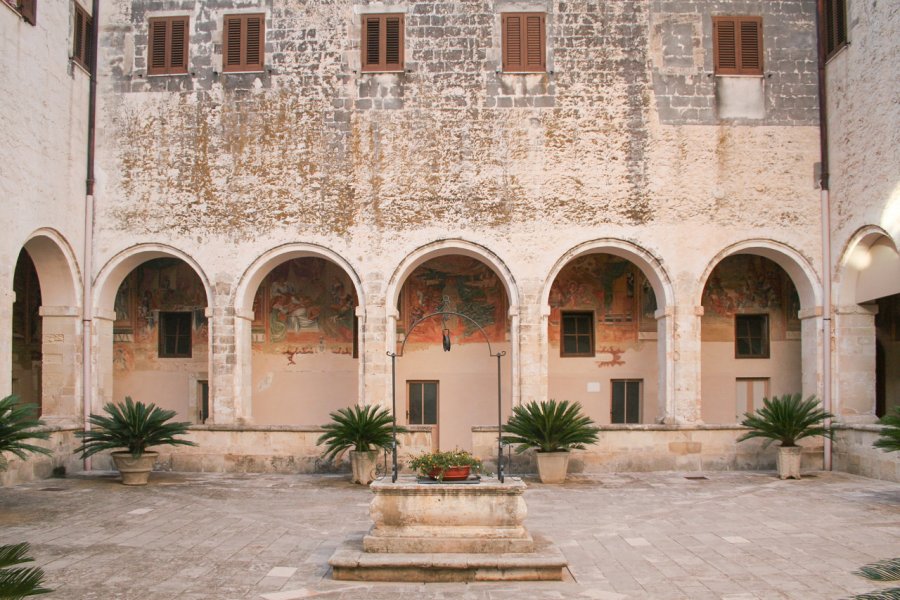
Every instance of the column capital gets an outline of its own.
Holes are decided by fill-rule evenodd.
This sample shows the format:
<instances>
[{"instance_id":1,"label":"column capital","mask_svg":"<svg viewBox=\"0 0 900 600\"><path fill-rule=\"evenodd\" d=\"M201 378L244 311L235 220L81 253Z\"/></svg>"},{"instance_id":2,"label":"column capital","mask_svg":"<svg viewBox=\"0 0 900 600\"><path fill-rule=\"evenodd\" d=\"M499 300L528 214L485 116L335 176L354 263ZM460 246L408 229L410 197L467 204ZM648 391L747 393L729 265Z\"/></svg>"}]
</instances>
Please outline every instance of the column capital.
<instances>
[{"instance_id":1,"label":"column capital","mask_svg":"<svg viewBox=\"0 0 900 600\"><path fill-rule=\"evenodd\" d=\"M814 306L814 307L802 309L798 311L798 316L801 321L806 319L820 317L824 315L824 311L822 306Z\"/></svg>"},{"instance_id":2,"label":"column capital","mask_svg":"<svg viewBox=\"0 0 900 600\"><path fill-rule=\"evenodd\" d=\"M246 320L252 322L254 319L255 314L253 310L241 307L235 307L234 312L235 317Z\"/></svg>"}]
</instances>

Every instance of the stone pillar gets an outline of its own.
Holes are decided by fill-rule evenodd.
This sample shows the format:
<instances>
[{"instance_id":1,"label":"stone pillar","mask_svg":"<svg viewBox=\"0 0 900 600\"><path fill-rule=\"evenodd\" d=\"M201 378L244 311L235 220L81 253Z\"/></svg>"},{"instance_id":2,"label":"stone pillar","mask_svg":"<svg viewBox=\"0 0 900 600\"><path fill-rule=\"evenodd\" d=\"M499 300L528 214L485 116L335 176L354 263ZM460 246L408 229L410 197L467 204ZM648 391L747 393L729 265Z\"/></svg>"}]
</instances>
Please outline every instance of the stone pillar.
<instances>
[{"instance_id":1,"label":"stone pillar","mask_svg":"<svg viewBox=\"0 0 900 600\"><path fill-rule=\"evenodd\" d=\"M386 353L399 351L396 331L399 314L398 310L393 306L383 311L384 304L379 304L377 308L373 308L372 313L375 318L369 319L367 334L370 338L368 371L369 389L375 391L374 398L370 395L367 400L371 403L376 403L390 410L392 406L393 389L392 374L392 359ZM385 314L383 318L377 318L381 314Z\"/></svg>"},{"instance_id":2,"label":"stone pillar","mask_svg":"<svg viewBox=\"0 0 900 600\"><path fill-rule=\"evenodd\" d=\"M519 405L521 396L521 376L520 363L521 359L520 336L520 327L519 306L511 306L509 310L510 322L510 343L511 397L511 406L515 406Z\"/></svg>"},{"instance_id":3,"label":"stone pillar","mask_svg":"<svg viewBox=\"0 0 900 600\"><path fill-rule=\"evenodd\" d=\"M15 299L15 293L11 289L12 283L10 279L0 292L0 371L3 375L0 379L0 398L7 396L11 393L11 379L9 375L12 371L12 310Z\"/></svg>"},{"instance_id":4,"label":"stone pillar","mask_svg":"<svg viewBox=\"0 0 900 600\"><path fill-rule=\"evenodd\" d=\"M105 311L97 309L92 320L92 374L91 397L85 400L91 404L90 409L91 413L101 413L104 405L110 402L123 402L124 398L113 398L114 366L113 326L116 316L114 311Z\"/></svg>"},{"instance_id":5,"label":"stone pillar","mask_svg":"<svg viewBox=\"0 0 900 600\"><path fill-rule=\"evenodd\" d=\"M252 422L252 323L254 316L252 309L233 308L223 303L212 309L210 353L211 357L210 390L211 400L210 421L216 424L239 424Z\"/></svg>"},{"instance_id":6,"label":"stone pillar","mask_svg":"<svg viewBox=\"0 0 900 600\"><path fill-rule=\"evenodd\" d=\"M801 310L797 313L801 321L801 392L804 398L814 394L821 400L823 396L822 363L823 333L823 310L821 306Z\"/></svg>"},{"instance_id":7,"label":"stone pillar","mask_svg":"<svg viewBox=\"0 0 900 600\"><path fill-rule=\"evenodd\" d=\"M668 424L696 424L702 422L701 401L701 320L704 307L675 305L658 310L655 315L657 319L659 390L659 412L662 422Z\"/></svg>"},{"instance_id":8,"label":"stone pillar","mask_svg":"<svg viewBox=\"0 0 900 600\"><path fill-rule=\"evenodd\" d=\"M834 324L832 410L839 420L849 423L874 423L877 419L875 413L876 385L876 336L875 317L877 313L877 305L857 305L835 307Z\"/></svg>"},{"instance_id":9,"label":"stone pillar","mask_svg":"<svg viewBox=\"0 0 900 600\"><path fill-rule=\"evenodd\" d=\"M80 313L78 307L65 306L61 307L43 306L39 310L42 318L42 418L80 418L81 374L82 357Z\"/></svg>"},{"instance_id":10,"label":"stone pillar","mask_svg":"<svg viewBox=\"0 0 900 600\"><path fill-rule=\"evenodd\" d=\"M366 384L366 368L367 364L366 349L367 344L366 327L366 310L364 306L357 306L354 313L357 319L357 325L358 329L355 334L357 337L358 383L357 404L363 406L367 405Z\"/></svg>"},{"instance_id":11,"label":"stone pillar","mask_svg":"<svg viewBox=\"0 0 900 600\"><path fill-rule=\"evenodd\" d=\"M519 400L520 404L536 401L544 401L548 399L549 391L549 318L552 310L549 305L531 304L521 306L519 311L520 349L520 368L521 390Z\"/></svg>"}]
</instances>

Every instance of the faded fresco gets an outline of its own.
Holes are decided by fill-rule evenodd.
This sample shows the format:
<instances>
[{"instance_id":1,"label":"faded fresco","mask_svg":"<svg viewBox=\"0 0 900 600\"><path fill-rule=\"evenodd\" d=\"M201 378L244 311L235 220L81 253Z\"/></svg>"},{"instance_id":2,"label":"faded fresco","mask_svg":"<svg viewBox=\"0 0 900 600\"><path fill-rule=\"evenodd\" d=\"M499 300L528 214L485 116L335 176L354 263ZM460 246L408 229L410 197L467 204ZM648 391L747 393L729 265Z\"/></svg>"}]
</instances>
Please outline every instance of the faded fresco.
<instances>
[{"instance_id":1,"label":"faded fresco","mask_svg":"<svg viewBox=\"0 0 900 600\"><path fill-rule=\"evenodd\" d=\"M298 355L324 353L354 355L355 309L357 302L354 288L347 274L338 266L325 259L310 257L288 261L276 267L266 276L257 291L253 304L254 318L252 326L254 350L285 355L288 364L294 364Z\"/></svg>"},{"instance_id":2,"label":"faded fresco","mask_svg":"<svg viewBox=\"0 0 900 600\"><path fill-rule=\"evenodd\" d=\"M116 315L113 332L114 336L113 362L115 370L135 370L135 360L158 360L158 312L163 311L192 312L192 347L206 346L208 342L208 323L205 314L207 303L205 290L198 276L190 266L178 259L161 258L148 261L137 267L124 279L118 290L114 305Z\"/></svg>"},{"instance_id":3,"label":"faded fresco","mask_svg":"<svg viewBox=\"0 0 900 600\"><path fill-rule=\"evenodd\" d=\"M469 317L481 326L491 342L505 342L508 328L508 301L506 291L498 276L485 264L474 258L462 256L448 256L430 260L417 268L406 280L400 294L398 330L400 334L411 333L406 345L420 343L440 343L446 329L452 344L484 342L484 337L470 320L456 316L435 317L422 322L411 331L413 323L426 315L438 312L455 312Z\"/></svg>"},{"instance_id":4,"label":"faded fresco","mask_svg":"<svg viewBox=\"0 0 900 600\"><path fill-rule=\"evenodd\" d=\"M702 319L702 341L734 341L734 314L768 314L770 326L769 337L771 341L782 341L786 339L798 339L801 326L798 314L800 307L799 296L790 278L782 268L768 258L752 255L736 255L723 259L713 271L704 289L702 300L704 311Z\"/></svg>"},{"instance_id":5,"label":"faded fresco","mask_svg":"<svg viewBox=\"0 0 900 600\"><path fill-rule=\"evenodd\" d=\"M550 343L559 347L561 332L561 312L567 310L594 311L596 350L611 353L618 348L602 347L602 343L629 344L638 342L640 332L656 332L657 326L654 314L657 309L655 294L646 278L637 266L625 259L607 254L592 254L574 260L562 269L551 287L549 301L551 311L548 330Z\"/></svg>"}]
</instances>

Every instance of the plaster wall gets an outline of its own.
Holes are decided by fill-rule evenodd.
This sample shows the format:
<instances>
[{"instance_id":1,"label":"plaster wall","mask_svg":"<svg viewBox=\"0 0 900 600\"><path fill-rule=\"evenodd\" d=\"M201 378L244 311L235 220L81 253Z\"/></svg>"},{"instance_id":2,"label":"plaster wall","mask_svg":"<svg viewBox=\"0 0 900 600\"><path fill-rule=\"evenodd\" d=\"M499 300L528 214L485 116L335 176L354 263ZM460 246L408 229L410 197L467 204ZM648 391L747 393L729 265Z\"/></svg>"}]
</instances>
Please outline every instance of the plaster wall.
<instances>
[{"instance_id":1,"label":"plaster wall","mask_svg":"<svg viewBox=\"0 0 900 600\"><path fill-rule=\"evenodd\" d=\"M896 482L900 483L900 455L896 452L888 453L873 447L874 440L878 439L881 426L875 425L854 424L839 426L834 445L834 469L873 478Z\"/></svg>"}]
</instances>

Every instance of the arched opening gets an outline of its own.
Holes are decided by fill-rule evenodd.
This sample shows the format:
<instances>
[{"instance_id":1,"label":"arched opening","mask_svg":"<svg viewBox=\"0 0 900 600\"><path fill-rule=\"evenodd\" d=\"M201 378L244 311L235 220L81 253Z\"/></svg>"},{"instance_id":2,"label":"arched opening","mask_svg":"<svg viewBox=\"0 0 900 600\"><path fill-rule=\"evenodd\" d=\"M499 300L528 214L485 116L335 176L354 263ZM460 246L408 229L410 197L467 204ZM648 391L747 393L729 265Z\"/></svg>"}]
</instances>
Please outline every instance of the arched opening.
<instances>
[{"instance_id":1,"label":"arched opening","mask_svg":"<svg viewBox=\"0 0 900 600\"><path fill-rule=\"evenodd\" d=\"M836 309L836 335L839 341L835 355L836 369L841 375L836 381L838 415L844 420L867 422L884 415L900 404L900 255L891 237L882 228L870 226L861 229L851 239L843 256L838 274L838 295Z\"/></svg>"},{"instance_id":2,"label":"arched opening","mask_svg":"<svg viewBox=\"0 0 900 600\"><path fill-rule=\"evenodd\" d=\"M15 297L12 314L12 355L11 390L22 402L33 403L39 406L39 414L43 413L42 390L42 319L40 313L42 302L39 278L29 252L23 248L19 254L14 273L13 286Z\"/></svg>"},{"instance_id":3,"label":"arched opening","mask_svg":"<svg viewBox=\"0 0 900 600\"><path fill-rule=\"evenodd\" d=\"M359 327L356 311L359 301L354 283L349 275L339 264L318 256L303 256L284 260L271 268L260 281L254 295L251 326L252 418L255 423L267 425L298 424L320 424L329 421L329 412L357 403L359 391Z\"/></svg>"},{"instance_id":4,"label":"arched opening","mask_svg":"<svg viewBox=\"0 0 900 600\"><path fill-rule=\"evenodd\" d=\"M654 423L660 416L658 347L657 296L649 279L636 264L624 257L602 252L594 252L571 259L556 275L549 290L548 346L548 397L579 402L590 417L600 424L627 424Z\"/></svg>"},{"instance_id":5,"label":"arched opening","mask_svg":"<svg viewBox=\"0 0 900 600\"><path fill-rule=\"evenodd\" d=\"M404 278L397 297L396 353L404 342L403 355L396 362L396 396L398 404L398 422L411 425L432 425L434 443L441 449L461 448L472 450L472 426L495 424L497 420L497 359L490 353L506 352L501 359L501 370L504 375L501 382L502 414L508 415L511 403L511 348L510 299L504 282L494 269L479 258L469 254L443 252L420 261ZM444 314L424 321L413 329L411 325L424 316L440 312L453 312L465 315L468 319ZM449 344L449 352L445 346L445 338ZM484 335L473 322L483 329Z\"/></svg>"},{"instance_id":6,"label":"arched opening","mask_svg":"<svg viewBox=\"0 0 900 600\"><path fill-rule=\"evenodd\" d=\"M208 371L209 357L208 295L203 281L193 266L181 258L150 253L136 256L120 265L116 272L121 281L116 288L110 323L98 323L100 338L104 339L111 333L112 401L120 402L127 396L177 412L179 419L203 424L211 415ZM111 332L103 328L111 324Z\"/></svg>"},{"instance_id":7,"label":"arched opening","mask_svg":"<svg viewBox=\"0 0 900 600\"><path fill-rule=\"evenodd\" d=\"M703 421L709 423L734 423L740 421L745 413L761 407L763 397L801 392L803 388L802 326L800 318L801 300L793 281L786 271L773 260L757 254L737 253L721 259L712 270L703 289L702 301L703 313L701 320L702 402L701 412Z\"/></svg>"}]
</instances>

